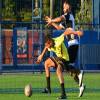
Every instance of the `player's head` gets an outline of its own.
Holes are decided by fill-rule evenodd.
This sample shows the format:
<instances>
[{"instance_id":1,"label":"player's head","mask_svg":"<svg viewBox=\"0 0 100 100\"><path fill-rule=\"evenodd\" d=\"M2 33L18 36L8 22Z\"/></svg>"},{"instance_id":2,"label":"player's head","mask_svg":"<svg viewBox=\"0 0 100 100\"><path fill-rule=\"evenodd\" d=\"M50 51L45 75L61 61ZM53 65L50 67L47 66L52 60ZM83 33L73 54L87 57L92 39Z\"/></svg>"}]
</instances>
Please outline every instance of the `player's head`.
<instances>
[{"instance_id":1,"label":"player's head","mask_svg":"<svg viewBox=\"0 0 100 100\"><path fill-rule=\"evenodd\" d=\"M70 10L70 5L69 0L65 0L64 4L63 5L63 9L64 13L71 11Z\"/></svg>"},{"instance_id":2,"label":"player's head","mask_svg":"<svg viewBox=\"0 0 100 100\"><path fill-rule=\"evenodd\" d=\"M46 45L49 49L50 48L54 46L54 42L52 38L48 33L45 37L45 41L44 39L45 47Z\"/></svg>"}]
</instances>

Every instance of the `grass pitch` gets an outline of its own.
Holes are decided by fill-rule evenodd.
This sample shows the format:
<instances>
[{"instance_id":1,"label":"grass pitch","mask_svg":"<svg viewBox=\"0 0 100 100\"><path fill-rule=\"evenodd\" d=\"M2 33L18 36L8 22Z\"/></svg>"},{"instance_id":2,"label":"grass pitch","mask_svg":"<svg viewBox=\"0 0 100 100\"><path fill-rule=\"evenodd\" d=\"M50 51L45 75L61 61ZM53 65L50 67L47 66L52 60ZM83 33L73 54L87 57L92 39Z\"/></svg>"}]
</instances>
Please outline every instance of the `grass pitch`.
<instances>
[{"instance_id":1,"label":"grass pitch","mask_svg":"<svg viewBox=\"0 0 100 100\"><path fill-rule=\"evenodd\" d=\"M51 73L51 83L52 93L50 94L42 94L41 91L43 89L46 87L46 82L45 73L43 74L30 74L14 75L0 75L0 100L56 100L59 95L60 97L61 93L60 86L58 78L56 74L55 73ZM72 77L65 73L62 75L64 76L65 88L66 88L67 100L98 100L100 99L100 84L99 82L100 78L100 74L92 73L85 74L84 77L83 82L85 83L86 87L86 91L84 93L82 98L78 98L78 92L79 94L78 86L75 82ZM26 97L24 94L24 87L28 84L32 85L33 93L31 97Z\"/></svg>"}]
</instances>

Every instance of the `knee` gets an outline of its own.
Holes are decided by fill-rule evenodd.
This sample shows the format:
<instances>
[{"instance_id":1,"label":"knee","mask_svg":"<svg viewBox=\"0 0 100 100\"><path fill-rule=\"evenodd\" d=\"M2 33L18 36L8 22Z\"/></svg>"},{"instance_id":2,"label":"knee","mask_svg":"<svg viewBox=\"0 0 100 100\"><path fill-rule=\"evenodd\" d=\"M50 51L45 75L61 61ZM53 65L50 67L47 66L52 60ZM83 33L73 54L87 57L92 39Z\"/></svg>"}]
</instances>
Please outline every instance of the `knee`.
<instances>
[{"instance_id":1,"label":"knee","mask_svg":"<svg viewBox=\"0 0 100 100\"><path fill-rule=\"evenodd\" d=\"M45 68L54 67L55 67L55 65L53 61L49 58L45 61L44 66L45 64Z\"/></svg>"}]
</instances>

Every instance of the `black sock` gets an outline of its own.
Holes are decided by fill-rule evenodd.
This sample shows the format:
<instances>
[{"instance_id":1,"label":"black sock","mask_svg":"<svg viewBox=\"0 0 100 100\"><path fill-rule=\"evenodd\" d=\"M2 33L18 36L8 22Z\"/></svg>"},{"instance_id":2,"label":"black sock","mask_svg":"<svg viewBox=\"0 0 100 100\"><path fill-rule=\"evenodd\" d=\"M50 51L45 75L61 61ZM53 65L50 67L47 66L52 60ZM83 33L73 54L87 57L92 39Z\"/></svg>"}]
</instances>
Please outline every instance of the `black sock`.
<instances>
[{"instance_id":1,"label":"black sock","mask_svg":"<svg viewBox=\"0 0 100 100\"><path fill-rule=\"evenodd\" d=\"M66 95L65 94L65 92L64 83L59 84L61 85L62 94Z\"/></svg>"},{"instance_id":2,"label":"black sock","mask_svg":"<svg viewBox=\"0 0 100 100\"><path fill-rule=\"evenodd\" d=\"M73 77L77 84L79 84L79 80L78 76L74 73L73 72L69 72L69 74Z\"/></svg>"},{"instance_id":3,"label":"black sock","mask_svg":"<svg viewBox=\"0 0 100 100\"><path fill-rule=\"evenodd\" d=\"M50 90L50 77L46 77L47 83L47 89Z\"/></svg>"},{"instance_id":4,"label":"black sock","mask_svg":"<svg viewBox=\"0 0 100 100\"><path fill-rule=\"evenodd\" d=\"M74 80L75 80L78 85L79 83L79 79L77 75L75 75Z\"/></svg>"}]
</instances>

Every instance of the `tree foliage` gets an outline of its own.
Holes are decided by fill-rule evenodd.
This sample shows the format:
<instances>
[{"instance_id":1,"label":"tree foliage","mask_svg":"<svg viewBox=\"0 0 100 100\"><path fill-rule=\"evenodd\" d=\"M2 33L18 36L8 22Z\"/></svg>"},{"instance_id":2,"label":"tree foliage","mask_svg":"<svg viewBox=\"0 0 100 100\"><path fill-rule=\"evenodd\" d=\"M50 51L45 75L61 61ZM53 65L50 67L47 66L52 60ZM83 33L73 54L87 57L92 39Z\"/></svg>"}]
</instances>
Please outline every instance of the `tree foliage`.
<instances>
[{"instance_id":1,"label":"tree foliage","mask_svg":"<svg viewBox=\"0 0 100 100\"><path fill-rule=\"evenodd\" d=\"M25 1L26 0L21 0L22 6L20 7L22 8L17 8L20 6L17 4L20 4L21 6L20 1L20 0L19 1L15 0L2 0L3 7L2 8L2 21L6 21L19 22L31 22L32 20L32 15L35 10L35 15L38 16L40 12L40 11L39 7L37 10L35 7L34 11L32 11L31 0ZM75 22L78 23L92 23L92 0L84 0L84 3L80 6L78 3L78 7L81 9L76 10L75 13ZM59 0L57 1L58 0L53 0L53 18L55 18L61 15L61 13L63 10L63 9L62 5L64 0ZM50 16L50 0L42 0L42 21L46 22L45 21L45 16ZM90 26L86 27L88 26L82 26L81 28L83 29L90 28ZM9 28L13 28L14 24L10 24L12 25L9 25ZM5 28L8 27L8 26L4 25L3 25ZM62 1L61 5L60 3Z\"/></svg>"},{"instance_id":2,"label":"tree foliage","mask_svg":"<svg viewBox=\"0 0 100 100\"><path fill-rule=\"evenodd\" d=\"M3 2L2 15L2 21L16 21L16 20L15 11L14 13L15 9L15 2L12 0L4 0ZM13 24L9 25L10 24L6 25L8 24L2 26L5 28L9 27L13 28Z\"/></svg>"},{"instance_id":3,"label":"tree foliage","mask_svg":"<svg viewBox=\"0 0 100 100\"><path fill-rule=\"evenodd\" d=\"M43 0L43 4L42 17L44 22L45 20L45 16L50 16L50 2L49 4L50 0Z\"/></svg>"},{"instance_id":4,"label":"tree foliage","mask_svg":"<svg viewBox=\"0 0 100 100\"><path fill-rule=\"evenodd\" d=\"M3 21L15 21L15 19L16 21L14 12L15 8L15 2L12 0L4 0L4 5L2 6L4 6L2 10L2 15Z\"/></svg>"},{"instance_id":5,"label":"tree foliage","mask_svg":"<svg viewBox=\"0 0 100 100\"><path fill-rule=\"evenodd\" d=\"M2 21L6 21L9 22L7 21L12 22L31 22L32 20L32 11L31 13L32 9L29 5L30 4L25 3L24 7L23 5L22 8L18 8L19 5L15 5L18 4L19 4L17 0L16 1L14 0L3 0L2 3L3 4L2 9ZM12 28L16 25L14 24L7 24L2 26L4 27L2 28ZM24 4L23 2L22 4Z\"/></svg>"},{"instance_id":6,"label":"tree foliage","mask_svg":"<svg viewBox=\"0 0 100 100\"><path fill-rule=\"evenodd\" d=\"M92 23L92 0L85 0L81 6L80 5L80 10L78 11L79 10L76 11L75 22L78 23ZM91 28L91 26L83 25L82 24L81 29L86 29ZM78 27L79 26L75 27L78 28Z\"/></svg>"}]
</instances>

